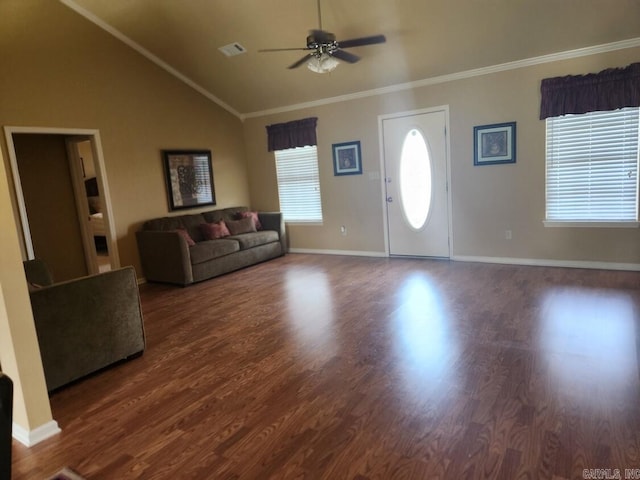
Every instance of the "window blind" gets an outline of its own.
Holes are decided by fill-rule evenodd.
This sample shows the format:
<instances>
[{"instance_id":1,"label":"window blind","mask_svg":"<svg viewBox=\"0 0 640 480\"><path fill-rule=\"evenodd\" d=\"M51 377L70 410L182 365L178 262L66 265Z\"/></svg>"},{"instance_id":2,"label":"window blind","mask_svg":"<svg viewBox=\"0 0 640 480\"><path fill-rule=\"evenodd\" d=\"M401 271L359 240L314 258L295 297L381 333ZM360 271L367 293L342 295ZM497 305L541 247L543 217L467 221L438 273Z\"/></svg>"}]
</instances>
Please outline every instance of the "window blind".
<instances>
[{"instance_id":1,"label":"window blind","mask_svg":"<svg viewBox=\"0 0 640 480\"><path fill-rule=\"evenodd\" d=\"M546 118L546 219L553 221L637 221L638 164L639 108L633 107L616 110Z\"/></svg>"},{"instance_id":2,"label":"window blind","mask_svg":"<svg viewBox=\"0 0 640 480\"><path fill-rule=\"evenodd\" d=\"M285 221L297 223L317 223L322 222L322 211L316 145L275 151L277 177L280 206Z\"/></svg>"}]
</instances>

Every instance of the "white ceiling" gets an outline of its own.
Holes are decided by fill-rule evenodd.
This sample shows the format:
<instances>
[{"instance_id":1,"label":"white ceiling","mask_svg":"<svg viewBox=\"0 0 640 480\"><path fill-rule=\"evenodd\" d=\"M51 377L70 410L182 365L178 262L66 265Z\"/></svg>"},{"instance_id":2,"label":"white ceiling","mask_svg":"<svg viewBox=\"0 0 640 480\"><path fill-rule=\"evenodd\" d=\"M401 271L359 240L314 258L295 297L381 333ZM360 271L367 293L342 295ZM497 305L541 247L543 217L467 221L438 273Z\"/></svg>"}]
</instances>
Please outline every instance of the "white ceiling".
<instances>
[{"instance_id":1,"label":"white ceiling","mask_svg":"<svg viewBox=\"0 0 640 480\"><path fill-rule=\"evenodd\" d=\"M342 64L330 74L318 75L303 66L292 71L286 68L306 53L301 51L260 53L256 50L267 48L304 47L308 30L318 27L317 0L59 0L134 46L155 56L157 61L235 113L241 115L375 89L572 50L640 38L640 0L321 0L323 28L336 34L338 40L383 33L388 40L385 44L353 48L348 51L363 57L357 64ZM246 54L227 58L218 48L236 41L248 50Z\"/></svg>"}]
</instances>

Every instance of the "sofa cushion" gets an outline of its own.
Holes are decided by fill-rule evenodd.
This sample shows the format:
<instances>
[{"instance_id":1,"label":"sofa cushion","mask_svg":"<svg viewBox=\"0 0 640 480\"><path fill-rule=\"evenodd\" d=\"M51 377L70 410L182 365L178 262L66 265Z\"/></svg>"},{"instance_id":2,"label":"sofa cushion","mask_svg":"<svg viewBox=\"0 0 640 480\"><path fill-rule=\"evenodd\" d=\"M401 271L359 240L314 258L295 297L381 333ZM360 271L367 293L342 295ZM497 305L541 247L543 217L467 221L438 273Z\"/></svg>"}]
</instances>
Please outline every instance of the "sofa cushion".
<instances>
[{"instance_id":1,"label":"sofa cushion","mask_svg":"<svg viewBox=\"0 0 640 480\"><path fill-rule=\"evenodd\" d=\"M220 221L215 223L204 223L199 226L201 232L205 240L213 240L218 239L229 236L230 234L229 230L226 225L224 221Z\"/></svg>"},{"instance_id":2,"label":"sofa cushion","mask_svg":"<svg viewBox=\"0 0 640 480\"><path fill-rule=\"evenodd\" d=\"M222 220L225 220L222 210L211 210L213 211L208 211L203 213L204 218L207 223L216 223Z\"/></svg>"},{"instance_id":3,"label":"sofa cushion","mask_svg":"<svg viewBox=\"0 0 640 480\"><path fill-rule=\"evenodd\" d=\"M158 231L171 231L179 229L184 227L179 217L163 217L146 221L143 225L143 230Z\"/></svg>"},{"instance_id":4,"label":"sofa cushion","mask_svg":"<svg viewBox=\"0 0 640 480\"><path fill-rule=\"evenodd\" d=\"M192 239L196 242L204 240L201 233L198 228L200 224L206 222L202 214L194 214L192 215L184 215L172 217L164 217L146 221L143 225L143 230L170 231L178 230L182 228L186 229Z\"/></svg>"},{"instance_id":5,"label":"sofa cushion","mask_svg":"<svg viewBox=\"0 0 640 480\"><path fill-rule=\"evenodd\" d=\"M270 230L266 230L258 232L246 233L232 236L226 238L235 240L239 242L241 251L257 246L274 242L279 242L279 237L277 232Z\"/></svg>"},{"instance_id":6,"label":"sofa cushion","mask_svg":"<svg viewBox=\"0 0 640 480\"><path fill-rule=\"evenodd\" d=\"M258 231L262 229L262 226L257 211L247 211L245 212L240 212L237 218L239 219L248 218L252 218L254 222L255 226L255 229Z\"/></svg>"},{"instance_id":7,"label":"sofa cushion","mask_svg":"<svg viewBox=\"0 0 640 480\"><path fill-rule=\"evenodd\" d=\"M187 243L188 246L192 246L195 245L195 242L189 234L187 230L183 228L180 228L175 230L176 232L184 238Z\"/></svg>"},{"instance_id":8,"label":"sofa cushion","mask_svg":"<svg viewBox=\"0 0 640 480\"><path fill-rule=\"evenodd\" d=\"M192 238L196 243L205 240L205 239L200 230L199 226L206 221L202 214L191 214L189 215L183 215L178 217Z\"/></svg>"},{"instance_id":9,"label":"sofa cushion","mask_svg":"<svg viewBox=\"0 0 640 480\"><path fill-rule=\"evenodd\" d=\"M225 239L208 240L200 242L189 248L191 261L193 265L201 263L226 255L236 252L240 250L239 242L233 239L223 238Z\"/></svg>"},{"instance_id":10,"label":"sofa cushion","mask_svg":"<svg viewBox=\"0 0 640 480\"><path fill-rule=\"evenodd\" d=\"M256 226L252 217L248 217L239 220L235 220L227 222L227 226L232 236L246 233L256 232Z\"/></svg>"},{"instance_id":11,"label":"sofa cushion","mask_svg":"<svg viewBox=\"0 0 640 480\"><path fill-rule=\"evenodd\" d=\"M226 219L231 220L235 220L239 218L240 213L244 212L249 210L250 209L244 206L243 206L241 207L230 207L223 209L223 214L225 218Z\"/></svg>"}]
</instances>

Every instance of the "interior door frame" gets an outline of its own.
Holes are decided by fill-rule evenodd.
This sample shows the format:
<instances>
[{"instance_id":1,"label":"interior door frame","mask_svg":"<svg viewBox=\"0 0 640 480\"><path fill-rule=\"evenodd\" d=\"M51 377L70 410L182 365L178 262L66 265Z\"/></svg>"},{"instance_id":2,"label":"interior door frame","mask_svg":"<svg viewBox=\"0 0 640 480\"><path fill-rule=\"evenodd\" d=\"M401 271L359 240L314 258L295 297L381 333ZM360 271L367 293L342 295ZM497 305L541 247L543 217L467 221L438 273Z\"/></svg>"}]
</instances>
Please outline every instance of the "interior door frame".
<instances>
[{"instance_id":1,"label":"interior door frame","mask_svg":"<svg viewBox=\"0 0 640 480\"><path fill-rule=\"evenodd\" d=\"M112 269L118 268L120 263L114 226L114 222L106 171L99 129L85 129L5 126L4 130L14 185L15 197L19 213L22 233L22 239L27 259L35 259L29 224L19 172L13 134L58 135L66 137L73 137L82 136L91 141L95 156L94 161L97 181L103 197L105 213L104 219L105 223L105 231Z\"/></svg>"},{"instance_id":2,"label":"interior door frame","mask_svg":"<svg viewBox=\"0 0 640 480\"><path fill-rule=\"evenodd\" d=\"M386 195L386 187L387 177L385 157L384 132L383 122L386 120L443 111L445 115L445 148L447 203L448 209L448 220L449 252L450 258L454 258L454 247L452 207L452 193L451 170L450 147L449 105L443 105L434 107L400 112L389 114L378 115L378 134L379 140L381 183L380 181L383 218L383 224L385 256L390 257L390 247L388 225L388 219Z\"/></svg>"},{"instance_id":3,"label":"interior door frame","mask_svg":"<svg viewBox=\"0 0 640 480\"><path fill-rule=\"evenodd\" d=\"M85 258L89 274L94 274L99 273L99 269L95 244L93 233L87 220L90 214L84 180L83 169L81 166L82 161L78 149L78 143L87 141L91 142L90 137L82 136L66 136L65 141L72 180L76 202L76 207L83 243Z\"/></svg>"}]
</instances>

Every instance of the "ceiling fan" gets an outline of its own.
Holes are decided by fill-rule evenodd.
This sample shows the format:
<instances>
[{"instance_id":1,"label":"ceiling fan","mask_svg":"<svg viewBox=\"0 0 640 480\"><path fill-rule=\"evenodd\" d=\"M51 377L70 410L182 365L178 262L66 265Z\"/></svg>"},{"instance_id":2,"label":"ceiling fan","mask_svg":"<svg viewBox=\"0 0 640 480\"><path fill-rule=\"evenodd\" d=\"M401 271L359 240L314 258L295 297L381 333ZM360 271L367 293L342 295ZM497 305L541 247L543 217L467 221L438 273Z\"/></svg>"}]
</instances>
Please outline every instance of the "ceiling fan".
<instances>
[{"instance_id":1,"label":"ceiling fan","mask_svg":"<svg viewBox=\"0 0 640 480\"><path fill-rule=\"evenodd\" d=\"M317 6L319 22L319 29L315 30L311 30L306 40L306 47L296 48L263 49L257 51L262 52L291 51L308 51L309 53L288 67L290 69L294 69L306 63L309 69L317 73L323 73L332 71L339 63L336 59L349 63L355 63L359 61L360 57L343 49L349 48L384 43L386 39L384 35L380 34L346 40L338 41L333 33L326 31L322 29L322 24L320 0L317 0Z\"/></svg>"}]
</instances>

